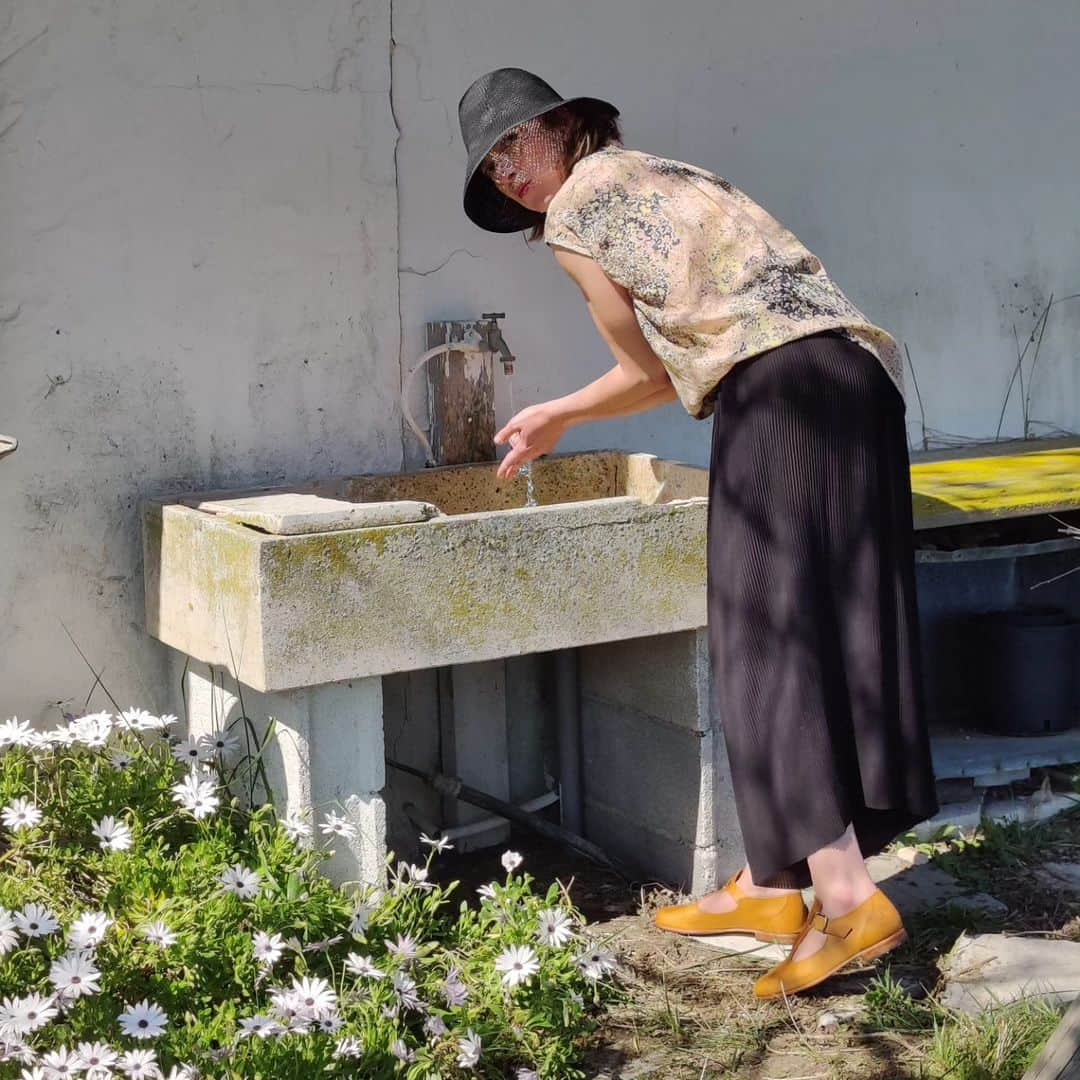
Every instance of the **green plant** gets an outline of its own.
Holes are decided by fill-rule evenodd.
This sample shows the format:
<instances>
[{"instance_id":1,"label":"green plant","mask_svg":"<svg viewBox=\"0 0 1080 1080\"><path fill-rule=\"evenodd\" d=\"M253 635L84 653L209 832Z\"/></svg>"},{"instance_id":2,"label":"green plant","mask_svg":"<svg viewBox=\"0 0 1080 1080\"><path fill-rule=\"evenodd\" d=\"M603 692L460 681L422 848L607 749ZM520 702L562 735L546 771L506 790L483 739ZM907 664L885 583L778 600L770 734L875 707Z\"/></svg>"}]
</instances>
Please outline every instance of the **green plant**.
<instances>
[{"instance_id":1,"label":"green plant","mask_svg":"<svg viewBox=\"0 0 1080 1080\"><path fill-rule=\"evenodd\" d=\"M131 709L117 716L93 713L42 734L13 719L0 728L0 1077L126 1076L134 1080L211 1076L231 1080L305 1080L316 1075L415 1080L462 1077L581 1078L580 1051L606 1005L620 997L615 954L589 939L586 925L559 884L536 896L515 852L503 854L504 880L484 886L477 904L454 903L455 882L443 888L428 881L431 860L449 844L423 837L430 849L423 864L398 863L389 852L383 883L340 889L318 872L327 853L312 847L313 824L293 817L280 820L269 803L251 810L228 787L239 778L249 797L254 766L230 730L199 741L168 736L173 719ZM349 835L348 818L330 813L321 826L326 835Z\"/></svg>"},{"instance_id":2,"label":"green plant","mask_svg":"<svg viewBox=\"0 0 1080 1080\"><path fill-rule=\"evenodd\" d=\"M1059 1022L1062 1012L1060 1008L1039 999L1031 999L990 1011L974 1017L961 1013L951 1014L947 1021L937 1021L929 1058L939 1075L954 1080L1019 1080Z\"/></svg>"}]
</instances>

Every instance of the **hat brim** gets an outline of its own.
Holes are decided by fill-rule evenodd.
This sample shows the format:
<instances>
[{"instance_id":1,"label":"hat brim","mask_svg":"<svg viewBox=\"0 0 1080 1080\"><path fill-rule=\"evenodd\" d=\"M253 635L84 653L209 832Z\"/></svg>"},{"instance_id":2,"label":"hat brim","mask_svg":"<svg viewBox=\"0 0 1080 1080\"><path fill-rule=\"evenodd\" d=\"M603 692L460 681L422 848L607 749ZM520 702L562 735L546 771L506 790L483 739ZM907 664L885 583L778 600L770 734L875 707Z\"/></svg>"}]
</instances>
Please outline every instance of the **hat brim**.
<instances>
[{"instance_id":1,"label":"hat brim","mask_svg":"<svg viewBox=\"0 0 1080 1080\"><path fill-rule=\"evenodd\" d=\"M523 123L559 108L570 105L580 105L618 116L620 111L610 102L592 97L581 96L556 102L517 119L484 144L476 148L468 163L463 198L465 214L482 229L498 233L508 233L531 228L544 222L544 214L529 209L502 193L488 177L479 171L484 158L506 133Z\"/></svg>"}]
</instances>

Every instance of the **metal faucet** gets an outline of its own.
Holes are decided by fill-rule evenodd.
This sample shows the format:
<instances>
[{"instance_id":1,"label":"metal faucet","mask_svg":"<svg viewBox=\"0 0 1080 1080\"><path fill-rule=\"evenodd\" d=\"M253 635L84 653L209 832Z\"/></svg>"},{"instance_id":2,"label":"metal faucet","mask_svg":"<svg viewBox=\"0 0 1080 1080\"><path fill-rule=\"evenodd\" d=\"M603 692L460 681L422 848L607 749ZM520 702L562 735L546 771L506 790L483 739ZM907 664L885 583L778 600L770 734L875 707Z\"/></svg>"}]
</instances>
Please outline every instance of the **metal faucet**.
<instances>
[{"instance_id":1,"label":"metal faucet","mask_svg":"<svg viewBox=\"0 0 1080 1080\"><path fill-rule=\"evenodd\" d=\"M497 320L506 317L504 313L484 313L480 316L482 321L478 326L478 330L485 342L488 351L499 354L499 358L504 368L504 373L509 376L513 374L514 370L515 357L508 349L499 326Z\"/></svg>"}]
</instances>

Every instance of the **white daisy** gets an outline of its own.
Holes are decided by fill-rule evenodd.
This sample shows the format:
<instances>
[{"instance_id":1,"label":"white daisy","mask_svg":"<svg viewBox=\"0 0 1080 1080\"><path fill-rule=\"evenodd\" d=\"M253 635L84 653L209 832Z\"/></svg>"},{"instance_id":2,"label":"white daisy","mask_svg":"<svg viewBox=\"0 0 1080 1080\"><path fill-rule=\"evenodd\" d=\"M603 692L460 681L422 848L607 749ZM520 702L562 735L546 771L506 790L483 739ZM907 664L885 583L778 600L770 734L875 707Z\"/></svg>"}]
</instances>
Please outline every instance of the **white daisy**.
<instances>
[{"instance_id":1,"label":"white daisy","mask_svg":"<svg viewBox=\"0 0 1080 1080\"><path fill-rule=\"evenodd\" d=\"M216 785L211 781L203 778L193 770L184 780L171 788L174 800L198 820L211 815L217 808L220 801L215 793Z\"/></svg>"},{"instance_id":2,"label":"white daisy","mask_svg":"<svg viewBox=\"0 0 1080 1080\"><path fill-rule=\"evenodd\" d=\"M0 748L16 745L21 746L28 745L30 741L31 729L28 721L19 721L16 717L12 717L0 725Z\"/></svg>"},{"instance_id":3,"label":"white daisy","mask_svg":"<svg viewBox=\"0 0 1080 1080\"><path fill-rule=\"evenodd\" d=\"M103 939L108 928L114 922L104 912L85 912L71 925L68 935L71 946L76 949L83 950L93 950Z\"/></svg>"},{"instance_id":4,"label":"white daisy","mask_svg":"<svg viewBox=\"0 0 1080 1080\"><path fill-rule=\"evenodd\" d=\"M297 842L311 840L313 835L312 825L296 812L290 812L285 818L280 821L281 826L292 841Z\"/></svg>"},{"instance_id":5,"label":"white daisy","mask_svg":"<svg viewBox=\"0 0 1080 1080\"><path fill-rule=\"evenodd\" d=\"M525 1067L519 1067L515 1076L515 1080L539 1080L537 1072L535 1070Z\"/></svg>"},{"instance_id":6,"label":"white daisy","mask_svg":"<svg viewBox=\"0 0 1080 1080\"><path fill-rule=\"evenodd\" d=\"M424 1033L432 1039L436 1039L447 1033L448 1028L442 1018L435 1014L430 1014L426 1019L423 1026Z\"/></svg>"},{"instance_id":7,"label":"white daisy","mask_svg":"<svg viewBox=\"0 0 1080 1080\"><path fill-rule=\"evenodd\" d=\"M122 711L117 719L117 725L132 731L148 730L157 726L157 720L152 714L143 709L132 707Z\"/></svg>"},{"instance_id":8,"label":"white daisy","mask_svg":"<svg viewBox=\"0 0 1080 1080\"><path fill-rule=\"evenodd\" d=\"M0 957L18 946L18 934L16 928L16 922L11 912L0 906Z\"/></svg>"},{"instance_id":9,"label":"white daisy","mask_svg":"<svg viewBox=\"0 0 1080 1080\"><path fill-rule=\"evenodd\" d=\"M348 839L354 837L356 832L355 826L344 816L329 812L320 826L320 831L325 835L339 835Z\"/></svg>"},{"instance_id":10,"label":"white daisy","mask_svg":"<svg viewBox=\"0 0 1080 1080\"><path fill-rule=\"evenodd\" d=\"M418 1011L422 1011L423 1007L417 993L417 983L405 972L400 970L393 973L392 984L399 1001L404 1007Z\"/></svg>"},{"instance_id":11,"label":"white daisy","mask_svg":"<svg viewBox=\"0 0 1080 1080\"><path fill-rule=\"evenodd\" d=\"M404 873L408 875L414 885L423 889L430 889L435 886L427 880L429 871L426 867L414 864L403 863Z\"/></svg>"},{"instance_id":12,"label":"white daisy","mask_svg":"<svg viewBox=\"0 0 1080 1080\"><path fill-rule=\"evenodd\" d=\"M154 1052L150 1050L129 1050L122 1054L119 1063L120 1069L132 1080L157 1080L162 1076Z\"/></svg>"},{"instance_id":13,"label":"white daisy","mask_svg":"<svg viewBox=\"0 0 1080 1080\"><path fill-rule=\"evenodd\" d=\"M403 1040L397 1039L391 1044L390 1051L395 1057L404 1062L410 1062L414 1060L415 1052L407 1047Z\"/></svg>"},{"instance_id":14,"label":"white daisy","mask_svg":"<svg viewBox=\"0 0 1080 1080\"><path fill-rule=\"evenodd\" d=\"M117 1063L119 1054L106 1044L101 1042L81 1042L76 1048L77 1057L88 1077L94 1078L98 1077L107 1078L112 1076L112 1069Z\"/></svg>"},{"instance_id":15,"label":"white daisy","mask_svg":"<svg viewBox=\"0 0 1080 1080\"><path fill-rule=\"evenodd\" d=\"M105 850L124 851L131 849L133 842L133 838L129 825L108 815L101 819L92 829L93 834L98 837L100 846Z\"/></svg>"},{"instance_id":16,"label":"white daisy","mask_svg":"<svg viewBox=\"0 0 1080 1080\"><path fill-rule=\"evenodd\" d=\"M511 873L520 866L523 860L522 856L517 852L508 850L501 856L501 864L508 873Z\"/></svg>"},{"instance_id":17,"label":"white daisy","mask_svg":"<svg viewBox=\"0 0 1080 1080\"><path fill-rule=\"evenodd\" d=\"M334 991L326 980L315 977L306 977L302 979L294 978L291 992L293 1001L301 1016L310 1019L315 1019L337 1009L337 1000Z\"/></svg>"},{"instance_id":18,"label":"white daisy","mask_svg":"<svg viewBox=\"0 0 1080 1080\"><path fill-rule=\"evenodd\" d=\"M563 909L543 909L538 916L537 937L541 944L560 947L568 943L575 935L569 915Z\"/></svg>"},{"instance_id":19,"label":"white daisy","mask_svg":"<svg viewBox=\"0 0 1080 1080\"><path fill-rule=\"evenodd\" d=\"M259 896L261 889L261 877L258 871L248 869L240 864L235 864L222 872L219 878L223 891L230 893L243 900L253 899Z\"/></svg>"},{"instance_id":20,"label":"white daisy","mask_svg":"<svg viewBox=\"0 0 1080 1080\"><path fill-rule=\"evenodd\" d=\"M32 802L25 798L19 798L10 803L0 811L0 821L15 833L25 829L36 827L43 819L42 811Z\"/></svg>"},{"instance_id":21,"label":"white daisy","mask_svg":"<svg viewBox=\"0 0 1080 1080\"><path fill-rule=\"evenodd\" d=\"M84 995L90 995L100 991L99 981L101 974L90 955L80 952L73 952L52 961L48 979L65 999L74 999Z\"/></svg>"},{"instance_id":22,"label":"white daisy","mask_svg":"<svg viewBox=\"0 0 1080 1080\"><path fill-rule=\"evenodd\" d=\"M178 1065L174 1065L165 1080L199 1080L200 1074L198 1070L193 1066L183 1064Z\"/></svg>"},{"instance_id":23,"label":"white daisy","mask_svg":"<svg viewBox=\"0 0 1080 1080\"><path fill-rule=\"evenodd\" d=\"M178 939L176 935L163 920L157 920L141 927L140 932L150 943L160 947L166 948L176 943Z\"/></svg>"},{"instance_id":24,"label":"white daisy","mask_svg":"<svg viewBox=\"0 0 1080 1080\"><path fill-rule=\"evenodd\" d=\"M344 1022L343 1018L336 1012L330 1012L318 1018L315 1023L316 1030L324 1034L335 1034L343 1026Z\"/></svg>"},{"instance_id":25,"label":"white daisy","mask_svg":"<svg viewBox=\"0 0 1080 1080\"><path fill-rule=\"evenodd\" d=\"M168 1021L166 1013L155 1004L151 1004L146 998L142 1001L125 1009L118 1019L125 1035L134 1038L143 1039L154 1038L163 1034Z\"/></svg>"},{"instance_id":26,"label":"white daisy","mask_svg":"<svg viewBox=\"0 0 1080 1080\"><path fill-rule=\"evenodd\" d=\"M253 934L253 952L256 960L262 967L271 967L281 957L285 942L279 934L269 934L259 931Z\"/></svg>"},{"instance_id":27,"label":"white daisy","mask_svg":"<svg viewBox=\"0 0 1080 1080\"><path fill-rule=\"evenodd\" d=\"M255 1038L264 1039L281 1034L284 1030L277 1020L269 1016L260 1014L251 1017L243 1018L239 1021L241 1030L240 1038Z\"/></svg>"},{"instance_id":28,"label":"white daisy","mask_svg":"<svg viewBox=\"0 0 1080 1080\"><path fill-rule=\"evenodd\" d=\"M129 768L134 759L132 755L120 750L113 752L110 757L111 766L118 771L123 771Z\"/></svg>"},{"instance_id":29,"label":"white daisy","mask_svg":"<svg viewBox=\"0 0 1080 1080\"><path fill-rule=\"evenodd\" d=\"M198 741L204 757L211 758L217 755L233 754L240 749L240 741L236 736L226 731L217 731L200 736Z\"/></svg>"},{"instance_id":30,"label":"white daisy","mask_svg":"<svg viewBox=\"0 0 1080 1080\"><path fill-rule=\"evenodd\" d=\"M468 1027L466 1035L458 1039L459 1054L457 1063L460 1068L473 1068L480 1061L482 1045L480 1038L472 1029Z\"/></svg>"},{"instance_id":31,"label":"white daisy","mask_svg":"<svg viewBox=\"0 0 1080 1080\"><path fill-rule=\"evenodd\" d=\"M70 1050L62 1046L56 1050L42 1055L41 1062L43 1069L43 1075L49 1080L60 1080L64 1078L77 1076L84 1070L77 1053L74 1049Z\"/></svg>"},{"instance_id":32,"label":"white daisy","mask_svg":"<svg viewBox=\"0 0 1080 1080\"><path fill-rule=\"evenodd\" d=\"M205 750L200 738L190 736L179 742L171 748L172 756L178 761L196 765L205 757L210 756Z\"/></svg>"},{"instance_id":33,"label":"white daisy","mask_svg":"<svg viewBox=\"0 0 1080 1080\"><path fill-rule=\"evenodd\" d=\"M52 997L33 993L21 998L4 998L0 1008L0 1035L7 1039L15 1038L19 1039L45 1025L56 1016L58 1011Z\"/></svg>"},{"instance_id":34,"label":"white daisy","mask_svg":"<svg viewBox=\"0 0 1080 1080\"><path fill-rule=\"evenodd\" d=\"M593 980L598 980L608 973L615 970L617 964L615 955L612 951L595 945L577 957L576 961L586 978Z\"/></svg>"},{"instance_id":35,"label":"white daisy","mask_svg":"<svg viewBox=\"0 0 1080 1080\"><path fill-rule=\"evenodd\" d=\"M45 907L36 903L28 903L20 912L16 912L13 916L17 928L27 939L49 935L57 931L61 926L51 911Z\"/></svg>"},{"instance_id":36,"label":"white daisy","mask_svg":"<svg viewBox=\"0 0 1080 1080\"><path fill-rule=\"evenodd\" d=\"M349 1058L358 1059L363 1056L364 1051L362 1043L355 1037L350 1036L340 1039L336 1044L333 1056L338 1059L345 1058Z\"/></svg>"},{"instance_id":37,"label":"white daisy","mask_svg":"<svg viewBox=\"0 0 1080 1080\"><path fill-rule=\"evenodd\" d=\"M425 833L420 833L420 841L434 848L438 854L446 850L452 850L454 846L450 840L443 836L434 839L429 837Z\"/></svg>"},{"instance_id":38,"label":"white daisy","mask_svg":"<svg viewBox=\"0 0 1080 1080\"><path fill-rule=\"evenodd\" d=\"M162 730L178 723L178 717L172 714L166 714L168 713L159 715L156 721L155 727Z\"/></svg>"},{"instance_id":39,"label":"white daisy","mask_svg":"<svg viewBox=\"0 0 1080 1080\"><path fill-rule=\"evenodd\" d=\"M105 746L113 732L114 726L111 714L104 712L87 715L76 719L70 724L70 730L74 740L90 748L101 748Z\"/></svg>"},{"instance_id":40,"label":"white daisy","mask_svg":"<svg viewBox=\"0 0 1080 1080\"><path fill-rule=\"evenodd\" d=\"M373 964L369 958L356 953L349 953L345 961L345 967L352 974L363 977L369 977L378 979L386 977L386 973Z\"/></svg>"},{"instance_id":41,"label":"white daisy","mask_svg":"<svg viewBox=\"0 0 1080 1080\"><path fill-rule=\"evenodd\" d=\"M405 962L415 959L418 954L418 944L411 935L403 935L399 933L394 943L384 939L384 944L388 951L396 955Z\"/></svg>"},{"instance_id":42,"label":"white daisy","mask_svg":"<svg viewBox=\"0 0 1080 1080\"><path fill-rule=\"evenodd\" d=\"M495 961L495 969L503 973L502 980L504 984L512 988L523 983L528 983L532 975L536 974L539 969L539 962L533 949L529 946L511 946L497 957Z\"/></svg>"},{"instance_id":43,"label":"white daisy","mask_svg":"<svg viewBox=\"0 0 1080 1080\"><path fill-rule=\"evenodd\" d=\"M475 890L482 899L496 900L497 896L495 885L494 883L488 883L488 884L479 887Z\"/></svg>"},{"instance_id":44,"label":"white daisy","mask_svg":"<svg viewBox=\"0 0 1080 1080\"><path fill-rule=\"evenodd\" d=\"M442 992L447 1002L448 1007L452 1008L457 1007L464 1003L469 993L468 989L460 978L460 974L456 968L451 968L442 985Z\"/></svg>"}]
</instances>

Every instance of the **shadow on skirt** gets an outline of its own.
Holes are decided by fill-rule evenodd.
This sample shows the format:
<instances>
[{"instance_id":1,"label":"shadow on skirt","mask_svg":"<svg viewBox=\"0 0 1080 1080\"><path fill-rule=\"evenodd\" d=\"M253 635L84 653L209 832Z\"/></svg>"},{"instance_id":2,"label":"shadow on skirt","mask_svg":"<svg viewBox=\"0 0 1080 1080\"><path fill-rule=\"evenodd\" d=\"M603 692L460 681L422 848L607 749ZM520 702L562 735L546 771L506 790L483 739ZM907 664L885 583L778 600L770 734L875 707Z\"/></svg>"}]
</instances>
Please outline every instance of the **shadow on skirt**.
<instances>
[{"instance_id":1,"label":"shadow on skirt","mask_svg":"<svg viewBox=\"0 0 1080 1080\"><path fill-rule=\"evenodd\" d=\"M852 823L864 855L876 854L897 835L938 811L923 705L915 592L910 479L903 398L875 358L856 344L830 331L791 342L738 364L719 384L712 437L708 534L708 620L715 703L723 729L745 850L755 884L801 888L811 883L805 857L837 839Z\"/></svg>"}]
</instances>

